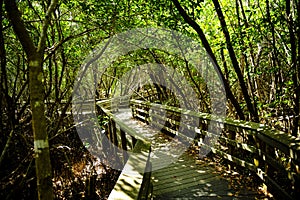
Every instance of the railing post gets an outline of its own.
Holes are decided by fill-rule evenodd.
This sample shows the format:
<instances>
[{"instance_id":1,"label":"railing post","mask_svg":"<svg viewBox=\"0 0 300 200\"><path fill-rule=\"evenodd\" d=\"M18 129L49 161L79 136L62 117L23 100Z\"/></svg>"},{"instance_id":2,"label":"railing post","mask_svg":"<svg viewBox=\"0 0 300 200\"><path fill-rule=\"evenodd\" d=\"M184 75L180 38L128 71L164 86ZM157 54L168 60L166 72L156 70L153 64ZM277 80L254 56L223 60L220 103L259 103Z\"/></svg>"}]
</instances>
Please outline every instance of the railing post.
<instances>
[{"instance_id":1,"label":"railing post","mask_svg":"<svg viewBox=\"0 0 300 200\"><path fill-rule=\"evenodd\" d=\"M112 137L113 139L112 132L111 124L112 120L110 119L109 119L108 128L108 134L110 142L113 142L113 140Z\"/></svg>"},{"instance_id":2,"label":"railing post","mask_svg":"<svg viewBox=\"0 0 300 200\"><path fill-rule=\"evenodd\" d=\"M257 134L257 132L255 132L255 133L252 137L253 140L257 149L262 149L262 146L261 141L260 143L256 136ZM253 160L255 166L258 167L259 167L261 160L260 158L259 160L260 156L261 155L255 154ZM250 143L251 145L251 140Z\"/></svg>"},{"instance_id":3,"label":"railing post","mask_svg":"<svg viewBox=\"0 0 300 200\"><path fill-rule=\"evenodd\" d=\"M117 135L116 131L117 133L116 124L112 119L111 122L112 136L113 136L112 141L115 146L118 146L118 141Z\"/></svg>"},{"instance_id":4,"label":"railing post","mask_svg":"<svg viewBox=\"0 0 300 200\"><path fill-rule=\"evenodd\" d=\"M231 130L228 130L228 138L232 140L235 140L236 138L236 132ZM235 148L231 145L229 143L228 147L228 151L230 155L234 155L233 152L234 154L234 150Z\"/></svg>"},{"instance_id":5,"label":"railing post","mask_svg":"<svg viewBox=\"0 0 300 200\"><path fill-rule=\"evenodd\" d=\"M86 192L85 190L86 196L87 198L92 199L96 198L97 194L96 193L95 187L96 185L97 175L93 174L90 174L86 181Z\"/></svg>"},{"instance_id":6,"label":"railing post","mask_svg":"<svg viewBox=\"0 0 300 200\"><path fill-rule=\"evenodd\" d=\"M132 115L134 119L136 116L136 107L135 103L131 103L130 105L132 110Z\"/></svg>"},{"instance_id":7,"label":"railing post","mask_svg":"<svg viewBox=\"0 0 300 200\"><path fill-rule=\"evenodd\" d=\"M124 149L123 154L123 160L125 164L128 158L127 149L127 145L125 132L121 129L120 128L121 139L121 143L123 151Z\"/></svg>"},{"instance_id":8,"label":"railing post","mask_svg":"<svg viewBox=\"0 0 300 200\"><path fill-rule=\"evenodd\" d=\"M151 180L152 168L152 163L150 162L150 158L151 146L149 151L148 158L146 166L145 171L143 178L143 182L142 183L141 188L138 199L151 199L153 190L153 185Z\"/></svg>"},{"instance_id":9,"label":"railing post","mask_svg":"<svg viewBox=\"0 0 300 200\"><path fill-rule=\"evenodd\" d=\"M145 109L145 111L149 111L145 114L145 121L148 126L150 123L150 105L146 104L148 105L144 105Z\"/></svg>"},{"instance_id":10,"label":"railing post","mask_svg":"<svg viewBox=\"0 0 300 200\"><path fill-rule=\"evenodd\" d=\"M300 194L300 167L298 163L293 163L291 160L292 164L292 168L294 169L295 173L294 175L293 173L294 177L294 185L295 193L294 195L298 197Z\"/></svg>"},{"instance_id":11,"label":"railing post","mask_svg":"<svg viewBox=\"0 0 300 200\"><path fill-rule=\"evenodd\" d=\"M133 149L135 145L137 141L137 139L135 137L131 136L132 140L132 147Z\"/></svg>"}]
</instances>

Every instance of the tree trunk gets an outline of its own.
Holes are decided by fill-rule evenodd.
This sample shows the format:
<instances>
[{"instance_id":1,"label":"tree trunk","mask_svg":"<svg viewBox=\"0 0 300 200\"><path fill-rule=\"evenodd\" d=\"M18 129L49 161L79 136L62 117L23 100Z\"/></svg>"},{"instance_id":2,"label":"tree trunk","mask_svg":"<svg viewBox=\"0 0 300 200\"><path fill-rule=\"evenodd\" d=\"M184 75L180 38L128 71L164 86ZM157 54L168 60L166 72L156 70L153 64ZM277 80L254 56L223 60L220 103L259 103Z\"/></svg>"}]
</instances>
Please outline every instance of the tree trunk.
<instances>
[{"instance_id":1,"label":"tree trunk","mask_svg":"<svg viewBox=\"0 0 300 200\"><path fill-rule=\"evenodd\" d=\"M213 0L214 5L220 22L222 30L226 40L227 47L232 63L234 69L236 73L239 80L240 85L243 95L245 101L248 109L251 114L252 118L255 122L258 122L259 121L258 116L258 114L255 110L251 101L245 81L237 60L231 41L230 37L225 20L221 7L218 0Z\"/></svg>"},{"instance_id":2,"label":"tree trunk","mask_svg":"<svg viewBox=\"0 0 300 200\"><path fill-rule=\"evenodd\" d=\"M223 83L225 88L226 94L228 98L234 106L238 116L241 120L245 120L244 114L238 102L234 96L230 88L230 86L224 76L213 52L205 36L205 35L200 27L195 21L190 18L184 9L183 9L178 0L172 0L178 11L185 21L187 23L196 31L200 38L204 47L208 54L211 58L213 62L215 69L218 73L220 78Z\"/></svg>"},{"instance_id":3,"label":"tree trunk","mask_svg":"<svg viewBox=\"0 0 300 200\"><path fill-rule=\"evenodd\" d=\"M5 7L10 21L14 30L20 41L28 59L29 69L29 80L30 100L30 104L32 112L32 125L34 137L35 162L36 168L38 198L41 200L51 200L54 198L53 193L52 180L51 175L52 171L51 167L49 146L45 113L44 97L45 93L42 68L47 28L49 25L50 16L57 4L57 0L52 0L43 22L42 31L39 40L38 46L36 48L27 31L15 1L5 0Z\"/></svg>"},{"instance_id":4,"label":"tree trunk","mask_svg":"<svg viewBox=\"0 0 300 200\"><path fill-rule=\"evenodd\" d=\"M35 162L36 166L37 185L38 191L38 195L39 199L53 199L52 177L51 173L52 173L50 158L50 155L48 138L45 114L44 95L43 79L42 68L42 57L36 53L29 61L29 78L30 100L30 104L32 111L32 124L34 135Z\"/></svg>"},{"instance_id":5,"label":"tree trunk","mask_svg":"<svg viewBox=\"0 0 300 200\"><path fill-rule=\"evenodd\" d=\"M299 37L297 42L297 40L294 31L296 32L294 27L294 23L291 11L291 2L290 0L286 0L286 13L289 32L290 41L291 47L291 69L293 72L292 78L293 82L294 96L293 98L294 116L292 128L292 135L296 137L298 136L299 116L299 101L300 97L299 84L299 79L300 77L298 77L299 73L299 51L298 54L298 61L297 58L297 43L298 45L298 51L299 49L300 51L298 42L300 38ZM299 23L299 13L300 9L296 4L297 11L298 13L297 20ZM298 38L299 36L299 30L297 30Z\"/></svg>"}]
</instances>

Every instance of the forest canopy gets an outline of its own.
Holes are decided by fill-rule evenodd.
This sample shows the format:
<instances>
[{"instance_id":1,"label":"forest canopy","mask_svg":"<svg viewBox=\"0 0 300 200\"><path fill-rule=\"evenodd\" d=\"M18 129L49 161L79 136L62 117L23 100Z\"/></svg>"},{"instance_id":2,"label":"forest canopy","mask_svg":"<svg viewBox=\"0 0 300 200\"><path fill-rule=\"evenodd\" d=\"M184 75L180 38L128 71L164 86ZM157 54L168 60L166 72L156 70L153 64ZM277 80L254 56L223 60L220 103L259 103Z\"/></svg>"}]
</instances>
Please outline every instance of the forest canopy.
<instances>
[{"instance_id":1,"label":"forest canopy","mask_svg":"<svg viewBox=\"0 0 300 200\"><path fill-rule=\"evenodd\" d=\"M55 194L57 198L81 194L85 179L82 174L77 181L71 179L77 177L76 170L91 161L83 158L89 155L77 135L72 116L67 114L73 109L71 103L75 80L84 61L100 43L119 33L138 28L152 27L177 31L200 43L215 64L225 89L227 99L226 116L231 118L261 123L285 132L289 135L300 137L299 125L300 101L300 1L280 0L162 0L126 0L122 1L108 0L97 1L91 0L80 1L72 0L20 0L16 1L0 0L0 87L0 178L1 183L0 198L13 199L20 192L24 191L24 198L35 198ZM197 70L183 58L158 49L141 49L118 58L112 65L108 66L98 85L95 99L106 99L112 97L116 91L118 79L136 66L152 62L172 67L178 73L185 77L197 96L200 112L211 113L211 102L206 83ZM165 91L160 99L169 105L177 105L176 100L167 95L171 92ZM38 148L42 149L39 156L34 159ZM50 187L39 187L46 182L50 183ZM113 177L119 173L107 170ZM68 177L69 182L63 181L60 177ZM52 188L51 182L55 182L54 193ZM39 195L34 191L38 184ZM107 192L113 185L106 185Z\"/></svg>"}]
</instances>

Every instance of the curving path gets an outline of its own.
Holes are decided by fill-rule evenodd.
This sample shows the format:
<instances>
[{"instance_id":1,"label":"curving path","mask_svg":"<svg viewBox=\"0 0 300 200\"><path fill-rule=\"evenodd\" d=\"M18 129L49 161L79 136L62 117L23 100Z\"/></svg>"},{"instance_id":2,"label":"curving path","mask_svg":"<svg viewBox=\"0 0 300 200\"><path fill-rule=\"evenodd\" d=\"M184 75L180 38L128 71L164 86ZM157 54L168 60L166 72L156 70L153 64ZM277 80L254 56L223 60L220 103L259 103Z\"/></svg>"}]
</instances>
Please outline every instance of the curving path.
<instances>
[{"instance_id":1,"label":"curving path","mask_svg":"<svg viewBox=\"0 0 300 200\"><path fill-rule=\"evenodd\" d=\"M215 168L203 162L200 164L196 164L195 155L191 155L188 151L183 151L182 148L175 148L182 146L182 143L175 139L162 133L152 127L132 118L131 111L130 109L121 109L113 115L121 120L129 127L135 129L141 138L151 142L151 149L150 160L152 164L152 172L151 177L153 185L153 190L152 195L153 199L232 199L256 199L259 195L250 191L236 191L230 188L228 182L224 179L216 172Z\"/></svg>"}]
</instances>

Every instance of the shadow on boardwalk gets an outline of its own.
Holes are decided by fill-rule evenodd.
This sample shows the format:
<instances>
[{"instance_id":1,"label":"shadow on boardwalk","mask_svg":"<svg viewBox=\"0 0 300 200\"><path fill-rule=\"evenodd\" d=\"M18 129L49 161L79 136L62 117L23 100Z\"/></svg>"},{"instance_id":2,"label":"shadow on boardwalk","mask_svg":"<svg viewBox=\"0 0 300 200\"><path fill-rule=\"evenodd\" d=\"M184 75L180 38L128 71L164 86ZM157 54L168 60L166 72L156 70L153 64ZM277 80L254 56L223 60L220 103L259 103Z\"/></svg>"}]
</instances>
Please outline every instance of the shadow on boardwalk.
<instances>
[{"instance_id":1,"label":"shadow on boardwalk","mask_svg":"<svg viewBox=\"0 0 300 200\"><path fill-rule=\"evenodd\" d=\"M245 190L239 191L230 188L229 183L224 179L220 175L213 166L201 162L201 164L196 164L195 155L191 155L186 151L181 153L171 162L167 161L156 156L149 157L155 169L154 170L151 177L153 185L153 191L152 195L153 199L230 199L260 199L259 194L252 191ZM129 109L121 110L114 115L117 117L130 127L135 129L139 133L142 138L144 138L152 143L152 151L158 151L167 155L179 153L177 152L169 152L168 149L172 149L169 145L176 145L171 137L161 133L149 126L136 120L132 119L131 112ZM164 152L160 150L164 148ZM167 164L163 162L168 162Z\"/></svg>"}]
</instances>

